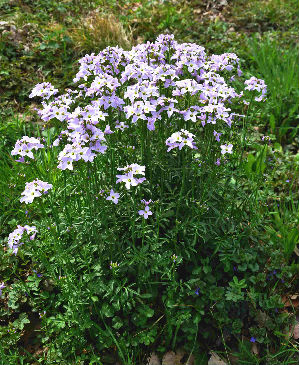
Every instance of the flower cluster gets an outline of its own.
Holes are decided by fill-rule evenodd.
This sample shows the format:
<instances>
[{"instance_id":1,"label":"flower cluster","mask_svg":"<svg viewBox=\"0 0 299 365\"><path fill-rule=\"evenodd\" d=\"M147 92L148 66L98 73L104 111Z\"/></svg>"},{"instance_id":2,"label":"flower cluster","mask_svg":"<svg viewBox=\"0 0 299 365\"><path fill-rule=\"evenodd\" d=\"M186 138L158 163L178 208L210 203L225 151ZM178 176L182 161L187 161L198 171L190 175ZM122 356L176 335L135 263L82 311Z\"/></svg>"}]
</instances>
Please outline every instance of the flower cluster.
<instances>
[{"instance_id":1,"label":"flower cluster","mask_svg":"<svg viewBox=\"0 0 299 365\"><path fill-rule=\"evenodd\" d=\"M119 263L110 261L110 265L109 268L112 269L117 269L119 267Z\"/></svg>"},{"instance_id":2,"label":"flower cluster","mask_svg":"<svg viewBox=\"0 0 299 365\"><path fill-rule=\"evenodd\" d=\"M152 131L156 129L155 123L159 120L166 124L164 116L167 115L169 127L173 118L181 118L186 122L190 121L195 122L200 121L203 126L208 123L224 122L230 127L236 114L230 113L231 109L226 107L225 102L231 102L235 98L240 98L242 94L237 94L233 87L229 86L218 72L232 72L236 70L239 77L242 73L239 67L239 59L235 54L227 53L219 56L213 55L208 58L203 47L190 43L179 44L174 39L174 35L160 35L154 43L141 44L134 47L128 52L118 47L108 47L96 55L87 55L80 60L80 68L73 82L82 82L78 86L79 90L70 90L49 102L42 102L43 109L39 110L39 114L44 121L55 118L64 123L66 129L60 133L66 138L67 143L59 155L59 161L58 168L73 170L73 162L82 159L86 161L93 161L97 152L104 153L107 148L104 135L114 133L113 128L117 131L123 132L131 125L145 122L148 129ZM31 96L53 96L55 92L49 83L44 83L36 86L32 92ZM196 148L192 141L193 135L186 131L186 135L182 136L182 142L169 147L173 148L177 146L181 149L185 144L192 148ZM193 96L200 102L196 105L191 105L186 108L186 103L179 103L186 95ZM83 107L72 105L77 105L80 98L91 101ZM103 123L109 114L109 125L105 124L105 132ZM56 147L62 138L53 142ZM120 120L121 115L125 116L126 120ZM167 90L168 97L166 97L163 88ZM176 134L173 138L179 138Z\"/></svg>"},{"instance_id":3,"label":"flower cluster","mask_svg":"<svg viewBox=\"0 0 299 365\"><path fill-rule=\"evenodd\" d=\"M255 97L256 102L257 101L261 101L266 100L267 87L263 79L258 79L255 77L251 77L250 79L245 81L245 86L246 84L245 90L253 91L255 90L262 93L259 95L261 96Z\"/></svg>"},{"instance_id":4,"label":"flower cluster","mask_svg":"<svg viewBox=\"0 0 299 365\"><path fill-rule=\"evenodd\" d=\"M141 166L137 164L134 163L123 168L118 168L118 170L122 170L126 173L122 175L116 175L117 179L116 183L124 182L127 189L130 189L131 186L136 186L146 180L145 176L141 178L136 178L135 175L145 175L145 166Z\"/></svg>"},{"instance_id":5,"label":"flower cluster","mask_svg":"<svg viewBox=\"0 0 299 365\"><path fill-rule=\"evenodd\" d=\"M16 255L18 251L18 248L24 243L19 241L23 238L22 237L24 232L26 232L29 237L30 235L30 240L34 239L37 232L37 231L35 226L27 226L29 225L22 226L18 225L16 229L11 233L9 234L8 241L8 247L12 249L14 254Z\"/></svg>"},{"instance_id":6,"label":"flower cluster","mask_svg":"<svg viewBox=\"0 0 299 365\"><path fill-rule=\"evenodd\" d=\"M177 255L173 254L171 257L171 259L174 261L172 262L176 262L176 261L178 257Z\"/></svg>"},{"instance_id":7,"label":"flower cluster","mask_svg":"<svg viewBox=\"0 0 299 365\"><path fill-rule=\"evenodd\" d=\"M72 144L67 144L64 149L60 152L58 157L59 163L57 167L62 170L68 169L73 171L73 162L81 159L86 162L88 161L92 162L95 156L96 156L93 150L96 150L103 153L107 147L102 145L99 142L97 145L91 144L88 147L84 146L80 143L74 143ZM102 141L106 138L102 137Z\"/></svg>"},{"instance_id":8,"label":"flower cluster","mask_svg":"<svg viewBox=\"0 0 299 365\"><path fill-rule=\"evenodd\" d=\"M190 43L178 44L172 35L160 35L155 42L137 45L127 52L119 47L108 47L98 54L87 55L80 60L80 69L73 81L79 83L77 90L67 89L66 93L42 102L43 107L39 112L40 117L45 121L55 118L62 122L65 128L52 146L58 146L62 140L64 145L58 156L58 168L73 170L73 161L82 160L92 162L98 153L103 153L107 150L105 135L126 132L130 126L145 122L149 131L156 130L156 122L163 123L168 128L174 125L173 118L185 121L200 122L203 127L208 123L224 123L230 127L237 115L225 103L231 104L234 98L242 98L243 92L239 94L223 78L220 72L233 73L231 80L242 75L239 64L239 58L233 53L207 56L203 47ZM177 132L167 139L168 150L186 145L196 150L192 133L182 130L186 133L182 135ZM49 83L43 83L35 86L29 97L40 96L47 100L56 94L57 90ZM252 78L245 82L246 89L261 91L262 95L255 100L262 100L266 92L266 86L262 80ZM197 105L181 102L187 97L194 97ZM84 100L84 106L80 106L80 100ZM220 134L216 134L216 140L219 141ZM109 125L105 121L109 115Z\"/></svg>"},{"instance_id":9,"label":"flower cluster","mask_svg":"<svg viewBox=\"0 0 299 365\"><path fill-rule=\"evenodd\" d=\"M54 95L58 93L58 89L55 89L53 85L50 85L52 84L48 82L44 82L36 85L29 96L31 98L36 97L34 96L39 96L45 99L49 99L52 95Z\"/></svg>"},{"instance_id":10,"label":"flower cluster","mask_svg":"<svg viewBox=\"0 0 299 365\"><path fill-rule=\"evenodd\" d=\"M196 296L197 295L200 295L200 290L201 292L200 288L197 288L195 291Z\"/></svg>"},{"instance_id":11,"label":"flower cluster","mask_svg":"<svg viewBox=\"0 0 299 365\"><path fill-rule=\"evenodd\" d=\"M186 130L182 129L181 131L173 133L166 141L166 145L169 147L167 151L168 152L174 148L178 147L180 151L184 146L188 146L192 149L197 149L197 148L193 140L194 139L194 135Z\"/></svg>"},{"instance_id":12,"label":"flower cluster","mask_svg":"<svg viewBox=\"0 0 299 365\"><path fill-rule=\"evenodd\" d=\"M265 135L264 134L261 138L262 141L266 143L270 143L269 144L271 143L271 139L270 136Z\"/></svg>"},{"instance_id":13,"label":"flower cluster","mask_svg":"<svg viewBox=\"0 0 299 365\"><path fill-rule=\"evenodd\" d=\"M17 141L14 148L11 152L11 155L19 155L22 157L17 161L21 162L25 161L24 157L27 156L32 159L34 159L34 156L32 150L37 150L41 148L44 148L44 145L40 143L39 139L32 137L24 136L19 140L17 140Z\"/></svg>"},{"instance_id":14,"label":"flower cluster","mask_svg":"<svg viewBox=\"0 0 299 365\"><path fill-rule=\"evenodd\" d=\"M26 183L25 189L22 193L23 196L21 197L20 202L25 202L26 204L31 203L32 203L35 197L38 197L42 195L42 193L45 194L49 191L48 190L52 188L52 184L36 179L34 181Z\"/></svg>"}]
</instances>

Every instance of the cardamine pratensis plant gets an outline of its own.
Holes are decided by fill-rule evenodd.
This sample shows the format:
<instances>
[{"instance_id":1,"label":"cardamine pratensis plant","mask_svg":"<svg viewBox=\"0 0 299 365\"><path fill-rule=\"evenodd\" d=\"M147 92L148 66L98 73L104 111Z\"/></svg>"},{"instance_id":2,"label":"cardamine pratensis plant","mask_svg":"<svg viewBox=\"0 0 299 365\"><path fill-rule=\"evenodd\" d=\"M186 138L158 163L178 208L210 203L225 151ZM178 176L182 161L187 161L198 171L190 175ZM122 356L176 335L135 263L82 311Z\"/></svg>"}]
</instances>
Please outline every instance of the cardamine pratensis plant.
<instances>
[{"instance_id":1,"label":"cardamine pratensis plant","mask_svg":"<svg viewBox=\"0 0 299 365\"><path fill-rule=\"evenodd\" d=\"M42 98L42 108L37 112L48 128L42 132L43 139L23 137L12 152L26 168L30 169L32 178L27 184L20 201L35 208L34 222L23 222L34 225L34 235L18 250L20 225L13 235L13 253L22 257L29 255L34 265L50 279L55 288L56 297L47 299L47 315L43 316L43 329L48 332L53 345L58 337L65 352L90 346L99 351L116 344L122 358L127 347L141 345L148 346L158 338L158 328L167 326L166 342L172 338L172 328L179 328L183 322L190 330L186 338L192 342L195 334L194 324L211 325L212 317L206 314L206 309L213 301L209 291L216 288L221 279L223 288L231 280L233 273L223 280L223 265L212 261L216 251L213 232L223 228L224 218L231 220L234 209L231 176L241 164L246 138L246 125L252 103L265 100L266 86L263 81L253 77L243 83L238 57L232 53L208 56L203 47L190 43L177 44L173 35L160 35L155 42L137 45L129 51L116 47L108 47L98 54L87 55L79 60L80 68L74 80L76 86L60 95L48 81L37 85L29 96ZM189 306L176 307L174 303L189 303ZM218 311L229 311L230 307L221 306ZM211 278L211 267L218 272Z\"/></svg>"}]
</instances>

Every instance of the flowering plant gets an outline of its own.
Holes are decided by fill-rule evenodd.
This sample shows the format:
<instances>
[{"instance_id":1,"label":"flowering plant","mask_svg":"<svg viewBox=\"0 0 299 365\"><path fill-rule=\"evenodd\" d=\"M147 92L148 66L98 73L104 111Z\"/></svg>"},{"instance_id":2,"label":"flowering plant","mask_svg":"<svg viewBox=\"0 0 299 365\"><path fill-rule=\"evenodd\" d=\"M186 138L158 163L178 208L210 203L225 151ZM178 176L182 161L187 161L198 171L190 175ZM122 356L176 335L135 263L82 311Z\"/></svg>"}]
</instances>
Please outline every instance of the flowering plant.
<instances>
[{"instance_id":1,"label":"flowering plant","mask_svg":"<svg viewBox=\"0 0 299 365\"><path fill-rule=\"evenodd\" d=\"M224 231L241 204L233 187L232 178L240 164L245 141L239 134L240 120L246 125L249 116L245 114L248 92L262 92L253 102L264 100L267 86L255 77L245 81L245 89L239 88L242 74L238 57L231 53L208 56L203 47L190 43L178 44L172 35L160 35L155 42L137 45L129 51L116 47L108 47L98 54L87 55L79 60L80 68L74 79L76 87L61 94L49 83L38 84L29 96L42 98L39 115L49 128L42 132L48 137L43 144L33 137L22 137L10 154L33 159L32 149L44 148L42 168L35 168L32 160L28 167L34 172L35 180L26 183L20 202L32 203L34 198L48 192L49 199L39 198L41 211L33 226L20 226L9 235L8 243L16 255L23 232L38 234L34 250L27 245L23 250L31 255L59 286L59 301L70 307L63 315L67 324L71 313L73 323L84 323L78 332L89 331L89 335L101 350L111 344L110 332L106 330L106 317L112 318L113 328L125 328L121 335L131 347L144 342L143 336L132 337L129 329L147 328L154 311L146 301L164 301L166 318L170 327L184 322L188 328L189 313L177 314L174 308L176 293L180 286L179 301L193 301L195 322L204 321L205 307L222 297L229 278L223 283L219 272L213 278L211 266L223 269L216 256L218 248L215 234ZM114 312L125 318L130 317L135 327L115 320ZM47 324L60 331L54 324L55 318L49 317ZM169 288L157 287L158 278ZM98 309L99 295L103 300L102 309ZM142 303L142 309L137 309L136 298ZM244 218L239 210L237 223ZM233 272L232 265L228 262L226 269ZM142 209L137 210L140 200ZM135 284L139 289L130 289ZM48 179L46 183L38 178ZM119 282L115 281L116 272Z\"/></svg>"}]
</instances>

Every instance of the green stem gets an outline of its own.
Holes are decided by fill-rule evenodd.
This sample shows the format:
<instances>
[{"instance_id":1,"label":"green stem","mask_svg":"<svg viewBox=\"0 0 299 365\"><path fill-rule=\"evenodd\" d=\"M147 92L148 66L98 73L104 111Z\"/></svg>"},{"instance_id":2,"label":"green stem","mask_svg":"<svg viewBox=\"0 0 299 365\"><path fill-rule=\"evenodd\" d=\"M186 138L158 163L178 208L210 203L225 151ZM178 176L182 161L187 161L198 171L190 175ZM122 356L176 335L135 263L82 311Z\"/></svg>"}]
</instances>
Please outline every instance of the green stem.
<instances>
[{"instance_id":1,"label":"green stem","mask_svg":"<svg viewBox=\"0 0 299 365\"><path fill-rule=\"evenodd\" d=\"M67 184L66 175L66 171L63 171L64 181L64 208L67 219L68 226L71 226L72 224L71 219L68 208L66 192Z\"/></svg>"},{"instance_id":2,"label":"green stem","mask_svg":"<svg viewBox=\"0 0 299 365\"><path fill-rule=\"evenodd\" d=\"M136 218L137 205L136 196L136 191L133 195L133 204L134 208L133 219L132 236L132 241L135 248L135 234Z\"/></svg>"},{"instance_id":3,"label":"green stem","mask_svg":"<svg viewBox=\"0 0 299 365\"><path fill-rule=\"evenodd\" d=\"M143 217L142 226L142 247L143 249L145 234L145 220Z\"/></svg>"},{"instance_id":4,"label":"green stem","mask_svg":"<svg viewBox=\"0 0 299 365\"><path fill-rule=\"evenodd\" d=\"M183 172L182 181L179 197L176 207L176 212L175 231L175 242L176 244L178 230L179 220L179 209L181 205L182 201L183 194L185 189L186 172L185 159L185 151L181 151L181 155L180 153L182 163L181 164Z\"/></svg>"},{"instance_id":5,"label":"green stem","mask_svg":"<svg viewBox=\"0 0 299 365\"><path fill-rule=\"evenodd\" d=\"M241 139L241 143L242 147L240 155L240 157L239 161L238 166L240 166L242 159L245 148L245 144L247 132L248 118L250 109L251 109L253 98L253 94L251 97L250 103L249 103L245 119L243 119L243 131Z\"/></svg>"}]
</instances>

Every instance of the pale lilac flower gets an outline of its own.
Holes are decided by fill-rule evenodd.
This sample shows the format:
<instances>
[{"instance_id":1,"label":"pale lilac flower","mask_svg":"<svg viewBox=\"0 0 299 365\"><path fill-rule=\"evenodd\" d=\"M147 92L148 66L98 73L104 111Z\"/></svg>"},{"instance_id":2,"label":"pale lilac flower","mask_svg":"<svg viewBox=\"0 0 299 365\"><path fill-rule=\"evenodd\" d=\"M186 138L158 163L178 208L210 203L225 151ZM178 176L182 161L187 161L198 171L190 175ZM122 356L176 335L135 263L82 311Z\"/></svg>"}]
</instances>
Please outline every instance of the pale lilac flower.
<instances>
[{"instance_id":1,"label":"pale lilac flower","mask_svg":"<svg viewBox=\"0 0 299 365\"><path fill-rule=\"evenodd\" d=\"M125 175L116 175L117 179L116 183L124 182L127 189L130 189L131 186L137 186L138 184L138 179L135 178L132 171L130 172L129 172Z\"/></svg>"},{"instance_id":2,"label":"pale lilac flower","mask_svg":"<svg viewBox=\"0 0 299 365\"><path fill-rule=\"evenodd\" d=\"M263 79L258 79L255 77L251 77L250 79L245 81L245 86L246 84L245 90L249 90L252 91L257 90L255 91L261 92L260 96L255 98L256 101L261 101L266 99L267 87Z\"/></svg>"},{"instance_id":3,"label":"pale lilac flower","mask_svg":"<svg viewBox=\"0 0 299 365\"><path fill-rule=\"evenodd\" d=\"M145 177L141 178L137 178L133 175L144 175L145 173L145 166L141 166L137 164L132 164L122 168L118 168L118 170L122 171L122 170L126 173L123 175L116 175L117 179L116 183L124 182L127 189L130 189L131 186L136 186L146 180L146 178Z\"/></svg>"},{"instance_id":4,"label":"pale lilac flower","mask_svg":"<svg viewBox=\"0 0 299 365\"><path fill-rule=\"evenodd\" d=\"M196 122L197 120L197 112L189 109L188 111L187 109L187 111L183 113L184 120L186 121L191 120L192 122Z\"/></svg>"},{"instance_id":5,"label":"pale lilac flower","mask_svg":"<svg viewBox=\"0 0 299 365\"><path fill-rule=\"evenodd\" d=\"M33 89L29 97L32 98L36 96L39 96L43 98L48 99L50 98L50 96L57 94L58 90L59 89L55 89L53 85L50 84L52 83L46 82L38 84L33 88Z\"/></svg>"},{"instance_id":6,"label":"pale lilac flower","mask_svg":"<svg viewBox=\"0 0 299 365\"><path fill-rule=\"evenodd\" d=\"M164 107L164 110L167 111L167 114L169 118L173 115L174 112L178 112L179 110L175 108L174 109L174 104L173 102L171 103L167 106ZM176 102L178 101L174 99L175 103Z\"/></svg>"},{"instance_id":7,"label":"pale lilac flower","mask_svg":"<svg viewBox=\"0 0 299 365\"><path fill-rule=\"evenodd\" d=\"M11 233L9 234L8 239L8 247L12 249L14 254L16 255L18 251L18 248L24 243L19 241L23 238L22 237L24 232L28 233L27 234L27 235L31 235L29 239L33 240L37 232L36 228L35 226L31 226L25 225L24 227L19 225L18 225L16 229Z\"/></svg>"},{"instance_id":8,"label":"pale lilac flower","mask_svg":"<svg viewBox=\"0 0 299 365\"><path fill-rule=\"evenodd\" d=\"M141 166L137 164L134 163L132 164L128 166L127 165L127 170L130 171L130 169L133 173L134 174L138 174L145 175L145 166Z\"/></svg>"},{"instance_id":9,"label":"pale lilac flower","mask_svg":"<svg viewBox=\"0 0 299 365\"><path fill-rule=\"evenodd\" d=\"M19 155L22 157L16 161L21 162L25 162L24 157L25 156L30 157L28 158L34 159L34 156L32 150L37 150L41 148L44 148L44 145L40 143L39 139L32 137L24 136L19 140L17 141L14 148L11 152L11 155Z\"/></svg>"},{"instance_id":10,"label":"pale lilac flower","mask_svg":"<svg viewBox=\"0 0 299 365\"><path fill-rule=\"evenodd\" d=\"M5 286L3 281L0 285L0 296L2 296L2 289L6 287L6 284Z\"/></svg>"},{"instance_id":11,"label":"pale lilac flower","mask_svg":"<svg viewBox=\"0 0 299 365\"><path fill-rule=\"evenodd\" d=\"M69 170L73 170L73 163L72 165L73 160L69 157L61 157L60 160L60 162L57 167L62 170L69 169Z\"/></svg>"},{"instance_id":12,"label":"pale lilac flower","mask_svg":"<svg viewBox=\"0 0 299 365\"><path fill-rule=\"evenodd\" d=\"M221 147L221 154L223 154L223 155L227 153L232 154L232 151L233 145L231 144L227 145L223 145L219 146Z\"/></svg>"},{"instance_id":13,"label":"pale lilac flower","mask_svg":"<svg viewBox=\"0 0 299 365\"><path fill-rule=\"evenodd\" d=\"M114 133L110 128L110 127L107 123L105 130L104 129L104 134L110 134Z\"/></svg>"},{"instance_id":14,"label":"pale lilac flower","mask_svg":"<svg viewBox=\"0 0 299 365\"><path fill-rule=\"evenodd\" d=\"M88 161L92 162L96 155L93 151L103 152L100 148L104 148L105 151L106 146L102 145L101 142L103 138L104 133L103 133L96 128L92 126L94 134L90 139L91 142L89 147L84 147L79 143L67 144L64 148L59 154L58 159L60 162L57 168L64 170L66 169L73 170L73 162L81 159L86 162Z\"/></svg>"},{"instance_id":15,"label":"pale lilac flower","mask_svg":"<svg viewBox=\"0 0 299 365\"><path fill-rule=\"evenodd\" d=\"M114 202L113 203L117 204L118 202L119 194L113 191L113 189L110 190L110 194L106 199L106 200L110 200Z\"/></svg>"},{"instance_id":16,"label":"pale lilac flower","mask_svg":"<svg viewBox=\"0 0 299 365\"><path fill-rule=\"evenodd\" d=\"M176 263L176 261L178 257L177 255L173 254L171 257L174 263L175 261Z\"/></svg>"},{"instance_id":17,"label":"pale lilac flower","mask_svg":"<svg viewBox=\"0 0 299 365\"><path fill-rule=\"evenodd\" d=\"M20 157L20 158L16 160L16 162L25 163L25 158L24 157Z\"/></svg>"},{"instance_id":18,"label":"pale lilac flower","mask_svg":"<svg viewBox=\"0 0 299 365\"><path fill-rule=\"evenodd\" d=\"M147 219L149 215L152 215L152 211L151 213L149 206L145 206L144 210L140 210L139 209L138 214L142 216L146 219Z\"/></svg>"},{"instance_id":19,"label":"pale lilac flower","mask_svg":"<svg viewBox=\"0 0 299 365\"><path fill-rule=\"evenodd\" d=\"M152 201L151 199L148 201L147 201L144 199L142 199L141 202L145 204L145 206L149 205Z\"/></svg>"},{"instance_id":20,"label":"pale lilac flower","mask_svg":"<svg viewBox=\"0 0 299 365\"><path fill-rule=\"evenodd\" d=\"M53 146L55 147L59 146L61 138L58 138L53 141Z\"/></svg>"},{"instance_id":21,"label":"pale lilac flower","mask_svg":"<svg viewBox=\"0 0 299 365\"><path fill-rule=\"evenodd\" d=\"M197 148L193 140L194 136L194 135L186 130L182 129L181 131L173 133L166 141L166 145L169 147L167 151L168 152L172 149L178 147L180 151L184 146L188 146L192 149L197 149Z\"/></svg>"},{"instance_id":22,"label":"pale lilac flower","mask_svg":"<svg viewBox=\"0 0 299 365\"><path fill-rule=\"evenodd\" d=\"M256 90L260 92L261 91L267 87L264 81L265 80L258 79L255 77L251 77L251 78L247 80L244 82L246 86L245 89L246 90L252 90L250 91Z\"/></svg>"},{"instance_id":23,"label":"pale lilac flower","mask_svg":"<svg viewBox=\"0 0 299 365\"><path fill-rule=\"evenodd\" d=\"M37 230L36 232L36 227L34 226L25 225L24 228L24 229L30 237L29 236L30 240L33 240L35 238L36 234Z\"/></svg>"},{"instance_id":24,"label":"pale lilac flower","mask_svg":"<svg viewBox=\"0 0 299 365\"><path fill-rule=\"evenodd\" d=\"M31 203L32 203L35 197L38 197L42 195L47 193L49 189L53 188L52 184L36 179L37 180L35 180L31 182L27 182L24 190L21 195L23 195L20 200L20 202L25 202L26 204Z\"/></svg>"},{"instance_id":25,"label":"pale lilac flower","mask_svg":"<svg viewBox=\"0 0 299 365\"><path fill-rule=\"evenodd\" d=\"M221 137L222 133L216 132L215 129L213 133L217 142L220 142L220 135Z\"/></svg>"},{"instance_id":26,"label":"pale lilac flower","mask_svg":"<svg viewBox=\"0 0 299 365\"><path fill-rule=\"evenodd\" d=\"M115 128L120 129L122 132L125 128L129 128L129 127L127 124L126 126L124 122L118 122L120 123L116 124Z\"/></svg>"}]
</instances>

